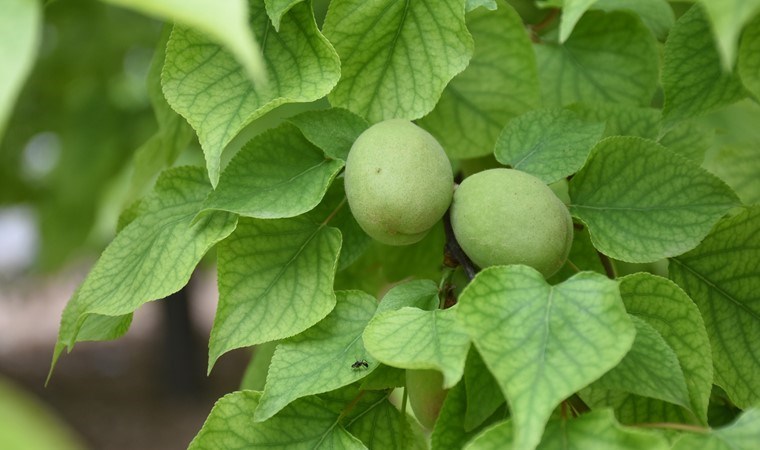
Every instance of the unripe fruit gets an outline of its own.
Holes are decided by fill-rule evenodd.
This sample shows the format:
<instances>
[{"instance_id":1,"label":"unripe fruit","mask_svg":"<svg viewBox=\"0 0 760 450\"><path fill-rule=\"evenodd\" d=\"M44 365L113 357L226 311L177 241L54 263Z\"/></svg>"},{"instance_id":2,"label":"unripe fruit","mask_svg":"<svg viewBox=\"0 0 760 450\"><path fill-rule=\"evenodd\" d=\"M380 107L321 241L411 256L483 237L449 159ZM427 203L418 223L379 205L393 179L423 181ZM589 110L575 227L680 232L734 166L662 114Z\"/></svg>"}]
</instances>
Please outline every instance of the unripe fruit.
<instances>
[{"instance_id":1,"label":"unripe fruit","mask_svg":"<svg viewBox=\"0 0 760 450\"><path fill-rule=\"evenodd\" d=\"M451 222L455 237L466 254L481 268L494 265L523 264L533 267L548 278L559 270L567 259L573 239L573 225L568 209L558 197L539 179L521 171L510 169L492 169L467 177L455 191L451 208Z\"/></svg>"},{"instance_id":2,"label":"unripe fruit","mask_svg":"<svg viewBox=\"0 0 760 450\"><path fill-rule=\"evenodd\" d=\"M375 124L361 134L354 143L347 158L345 172L345 189L350 209L362 229L373 238L383 243L393 245L407 245L421 240L446 211L451 201L453 188L453 176L449 161L442 147L428 132L408 121L399 119L392 119Z\"/></svg>"},{"instance_id":3,"label":"unripe fruit","mask_svg":"<svg viewBox=\"0 0 760 450\"><path fill-rule=\"evenodd\" d=\"M429 429L433 428L448 391L443 389L443 376L438 370L416 370L406 369L406 387L408 394L409 402L416 417L421 424Z\"/></svg>"}]
</instances>

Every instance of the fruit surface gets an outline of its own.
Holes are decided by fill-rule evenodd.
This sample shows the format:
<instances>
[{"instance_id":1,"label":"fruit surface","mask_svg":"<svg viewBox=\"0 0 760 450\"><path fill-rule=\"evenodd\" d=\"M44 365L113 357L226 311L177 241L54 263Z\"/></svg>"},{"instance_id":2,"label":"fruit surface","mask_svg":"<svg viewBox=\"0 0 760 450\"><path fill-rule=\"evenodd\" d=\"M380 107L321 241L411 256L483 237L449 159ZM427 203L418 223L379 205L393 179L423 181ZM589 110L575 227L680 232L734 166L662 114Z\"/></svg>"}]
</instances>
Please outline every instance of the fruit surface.
<instances>
[{"instance_id":1,"label":"fruit surface","mask_svg":"<svg viewBox=\"0 0 760 450\"><path fill-rule=\"evenodd\" d=\"M449 160L439 143L428 132L408 121L399 119L391 119L374 125L362 133L353 144L346 162L345 177L345 190L352 213L363 230L373 238L383 243L393 245L407 245L421 240L432 226L442 217L451 202L453 187L453 177Z\"/></svg>"},{"instance_id":2,"label":"fruit surface","mask_svg":"<svg viewBox=\"0 0 760 450\"><path fill-rule=\"evenodd\" d=\"M441 373L435 370L416 370L406 369L406 387L408 391L409 401L415 416L422 425L429 429L433 428L448 391L442 388L443 382L443 377Z\"/></svg>"},{"instance_id":3,"label":"fruit surface","mask_svg":"<svg viewBox=\"0 0 760 450\"><path fill-rule=\"evenodd\" d=\"M494 265L523 264L533 267L547 277L553 275L565 263L573 240L573 225L568 209L558 197L539 179L521 171L510 169L491 169L476 174L465 179L455 191L451 208L451 223L457 241L473 262L482 268Z\"/></svg>"}]
</instances>

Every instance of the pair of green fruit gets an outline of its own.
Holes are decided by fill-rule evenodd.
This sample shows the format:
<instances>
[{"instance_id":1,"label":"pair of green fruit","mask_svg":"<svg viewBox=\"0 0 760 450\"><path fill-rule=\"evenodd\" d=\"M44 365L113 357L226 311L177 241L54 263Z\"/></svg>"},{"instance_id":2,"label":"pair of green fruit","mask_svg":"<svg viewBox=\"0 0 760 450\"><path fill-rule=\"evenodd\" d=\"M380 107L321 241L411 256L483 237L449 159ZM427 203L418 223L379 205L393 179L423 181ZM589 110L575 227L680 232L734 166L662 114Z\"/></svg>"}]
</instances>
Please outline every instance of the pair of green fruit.
<instances>
[{"instance_id":1,"label":"pair of green fruit","mask_svg":"<svg viewBox=\"0 0 760 450\"><path fill-rule=\"evenodd\" d=\"M353 144L346 162L345 187L350 208L358 223L367 234L384 244L407 245L421 240L451 205L450 218L455 237L463 250L472 261L482 268L504 264L523 264L533 267L547 277L555 274L567 259L573 237L572 220L567 208L548 186L536 177L517 170L503 168L486 170L467 177L455 190L450 162L443 149L433 136L407 120L391 119L374 125L362 133Z\"/></svg>"}]
</instances>

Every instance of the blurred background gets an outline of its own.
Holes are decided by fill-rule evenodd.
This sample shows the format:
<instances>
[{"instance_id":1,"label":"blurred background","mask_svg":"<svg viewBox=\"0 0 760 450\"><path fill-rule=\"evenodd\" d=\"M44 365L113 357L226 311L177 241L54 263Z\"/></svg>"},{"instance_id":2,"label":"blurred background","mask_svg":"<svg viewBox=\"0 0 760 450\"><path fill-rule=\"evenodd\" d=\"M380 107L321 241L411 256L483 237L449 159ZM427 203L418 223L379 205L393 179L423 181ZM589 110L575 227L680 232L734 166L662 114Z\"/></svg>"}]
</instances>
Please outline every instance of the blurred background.
<instances>
[{"instance_id":1,"label":"blurred background","mask_svg":"<svg viewBox=\"0 0 760 450\"><path fill-rule=\"evenodd\" d=\"M213 267L201 265L188 287L168 300L146 305L137 312L128 335L114 342L77 344L75 352L63 355L49 384L45 386L61 313L67 301L114 233L119 212L141 192L135 192L131 162L135 151L157 131L146 80L163 25L147 17L91 0L46 1L40 47L31 73L25 83L0 140L0 446L3 450L90 449L185 449L219 397L238 388L249 356L245 351L234 352L219 361L210 377L205 376L207 343L217 299ZM181 157L193 161L202 157L196 142L190 144Z\"/></svg>"}]
</instances>

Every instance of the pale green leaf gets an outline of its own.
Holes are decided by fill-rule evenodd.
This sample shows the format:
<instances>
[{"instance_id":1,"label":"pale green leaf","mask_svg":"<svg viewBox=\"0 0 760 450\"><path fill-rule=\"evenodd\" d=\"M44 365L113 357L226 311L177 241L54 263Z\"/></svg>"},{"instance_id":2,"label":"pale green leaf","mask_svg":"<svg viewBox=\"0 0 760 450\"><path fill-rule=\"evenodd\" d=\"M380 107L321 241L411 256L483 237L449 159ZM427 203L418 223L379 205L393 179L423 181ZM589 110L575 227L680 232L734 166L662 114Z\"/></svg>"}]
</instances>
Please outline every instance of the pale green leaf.
<instances>
[{"instance_id":1,"label":"pale green leaf","mask_svg":"<svg viewBox=\"0 0 760 450\"><path fill-rule=\"evenodd\" d=\"M509 119L537 106L540 100L537 71L534 53L520 18L511 6L502 2L496 12L481 8L467 15L467 24L475 43L474 53L467 68L449 83L433 111L419 121L419 125L431 132L440 142L451 158L470 158L491 153L498 134Z\"/></svg>"},{"instance_id":2,"label":"pale green leaf","mask_svg":"<svg viewBox=\"0 0 760 450\"><path fill-rule=\"evenodd\" d=\"M272 358L279 341L271 341L271 342L260 344L254 347L252 356L249 362L240 385L240 390L252 390L263 391L265 385L267 373Z\"/></svg>"},{"instance_id":3,"label":"pale green leaf","mask_svg":"<svg viewBox=\"0 0 760 450\"><path fill-rule=\"evenodd\" d=\"M538 446L545 425L554 409L561 401L598 378L618 364L633 345L635 330L623 306L616 282L596 273L583 272L556 286L549 285L538 272L526 266L495 266L479 273L460 295L458 316L508 400L515 425L514 448L529 450Z\"/></svg>"},{"instance_id":4,"label":"pale green leaf","mask_svg":"<svg viewBox=\"0 0 760 450\"><path fill-rule=\"evenodd\" d=\"M606 11L621 10L628 10L638 15L642 21L654 34L660 40L664 40L675 21L675 16L672 8L667 0L597 0L592 8Z\"/></svg>"},{"instance_id":5,"label":"pale green leaf","mask_svg":"<svg viewBox=\"0 0 760 450\"><path fill-rule=\"evenodd\" d=\"M636 136L653 140L657 138L660 127L660 110L648 107L641 107L612 103L576 103L567 108L573 110L588 122L606 122L604 137L615 136Z\"/></svg>"},{"instance_id":6,"label":"pale green leaf","mask_svg":"<svg viewBox=\"0 0 760 450\"><path fill-rule=\"evenodd\" d=\"M345 428L354 436L363 442L369 449L408 450L424 450L428 448L419 426L407 414L403 414L384 396L380 401L374 402L368 409L363 409L361 414L346 423Z\"/></svg>"},{"instance_id":7,"label":"pale green leaf","mask_svg":"<svg viewBox=\"0 0 760 450\"><path fill-rule=\"evenodd\" d=\"M371 320L363 334L364 344L369 353L383 363L395 367L410 369L434 369L443 373L444 380L443 384L444 390L453 386L462 378L466 358L470 343L469 337L456 320L456 307L440 310L427 311L412 307L404 307L397 310L386 311L378 314Z\"/></svg>"},{"instance_id":8,"label":"pale green leaf","mask_svg":"<svg viewBox=\"0 0 760 450\"><path fill-rule=\"evenodd\" d=\"M336 300L332 287L341 244L340 230L300 217L289 219L259 220L242 218L236 231L218 247L219 293L220 297L209 343L209 371L221 354L230 350L294 336L319 322L334 308Z\"/></svg>"},{"instance_id":9,"label":"pale green leaf","mask_svg":"<svg viewBox=\"0 0 760 450\"><path fill-rule=\"evenodd\" d=\"M227 213L212 213L192 222L211 187L203 169L198 167L181 167L168 170L161 175L153 191L143 202L141 214L120 232L108 246L63 311L54 359L66 346L70 350L77 341L110 339L122 335L128 325L128 318L122 316L132 313L144 303L163 298L181 289L187 282L203 255L215 244L226 237L235 229L237 217Z\"/></svg>"},{"instance_id":10,"label":"pale green leaf","mask_svg":"<svg viewBox=\"0 0 760 450\"><path fill-rule=\"evenodd\" d=\"M553 420L548 423L542 440L537 449L542 450L582 450L593 449L616 450L666 450L670 448L664 437L653 432L635 428L624 427L619 424L611 410L601 410L588 413L571 420ZM464 448L468 450L504 450L521 448L513 444L511 447L506 443L512 441L515 434L513 421L508 421L488 429Z\"/></svg>"},{"instance_id":11,"label":"pale green leaf","mask_svg":"<svg viewBox=\"0 0 760 450\"><path fill-rule=\"evenodd\" d=\"M496 0L466 0L465 9L466 7L466 12L470 12L480 7L482 7L488 10L493 11L498 9L498 6Z\"/></svg>"},{"instance_id":12,"label":"pale green leaf","mask_svg":"<svg viewBox=\"0 0 760 450\"><path fill-rule=\"evenodd\" d=\"M743 33L741 44L739 48L739 52L737 70L746 89L752 93L756 99L760 99L760 13L756 18L748 24Z\"/></svg>"},{"instance_id":13,"label":"pale green leaf","mask_svg":"<svg viewBox=\"0 0 760 450\"><path fill-rule=\"evenodd\" d=\"M505 401L504 397L497 382L475 348L471 347L467 358L464 375L465 388L467 400L464 421L464 429L469 432L484 423Z\"/></svg>"},{"instance_id":14,"label":"pale green leaf","mask_svg":"<svg viewBox=\"0 0 760 450\"><path fill-rule=\"evenodd\" d=\"M209 41L207 37L189 29L175 26L167 48L167 56L162 78L164 92L170 105L187 119L196 131L203 148L212 184L216 186L221 168L221 155L225 147L244 127L267 112L284 103L314 101L326 95L335 85L340 75L340 62L335 51L317 28L310 5L306 3L297 4L283 17L279 33L273 30L265 11L263 2L252 2L250 11L251 25L262 46L269 81L266 86L251 84L240 66L227 51Z\"/></svg>"},{"instance_id":15,"label":"pale green leaf","mask_svg":"<svg viewBox=\"0 0 760 450\"><path fill-rule=\"evenodd\" d=\"M723 68L727 72L732 70L735 62L737 45L741 31L746 23L750 21L760 10L760 0L700 0L710 21L712 31L717 43L717 48L720 54Z\"/></svg>"},{"instance_id":16,"label":"pale green leaf","mask_svg":"<svg viewBox=\"0 0 760 450\"><path fill-rule=\"evenodd\" d=\"M244 216L264 219L293 217L313 209L322 199L335 176L343 168L344 162L326 157L323 152L306 139L294 125L286 123L278 127L262 133L243 147L230 162L220 177L219 183L204 204L204 209L229 211Z\"/></svg>"},{"instance_id":17,"label":"pale green leaf","mask_svg":"<svg viewBox=\"0 0 760 450\"><path fill-rule=\"evenodd\" d=\"M739 203L732 191L720 180L690 161L665 149L655 142L633 137L610 137L600 142L593 150L585 166L570 182L571 213L587 224L595 247L603 253L616 259L631 262L650 262L683 253L695 247L721 217Z\"/></svg>"},{"instance_id":18,"label":"pale green leaf","mask_svg":"<svg viewBox=\"0 0 760 450\"><path fill-rule=\"evenodd\" d=\"M706 167L731 186L745 205L760 205L760 147L750 146L726 146L721 149L705 162Z\"/></svg>"},{"instance_id":19,"label":"pale green leaf","mask_svg":"<svg viewBox=\"0 0 760 450\"><path fill-rule=\"evenodd\" d=\"M591 11L584 15L567 41L563 44L544 42L533 45L536 53L543 99L546 105L565 105L577 102L601 102L620 103L643 106L650 103L658 83L658 51L656 42L650 31L636 18L629 13L619 12L606 13L598 11Z\"/></svg>"},{"instance_id":20,"label":"pale green leaf","mask_svg":"<svg viewBox=\"0 0 760 450\"><path fill-rule=\"evenodd\" d=\"M563 0L562 13L560 20L559 31L559 39L560 43L564 43L568 38L572 32L574 27L583 15L597 0Z\"/></svg>"},{"instance_id":21,"label":"pale green leaf","mask_svg":"<svg viewBox=\"0 0 760 450\"><path fill-rule=\"evenodd\" d=\"M511 120L502 131L496 143L494 151L497 160L501 163L531 174L548 184L572 174L582 167L591 149L601 138L605 127L604 123L593 123L585 121L572 111L555 108L531 111Z\"/></svg>"},{"instance_id":22,"label":"pale green leaf","mask_svg":"<svg viewBox=\"0 0 760 450\"><path fill-rule=\"evenodd\" d=\"M604 388L662 400L686 407L690 406L689 395L684 377L676 354L655 328L639 317L632 315L631 320L636 328L636 336L632 347L620 364L608 372L594 383L594 387Z\"/></svg>"},{"instance_id":23,"label":"pale green leaf","mask_svg":"<svg viewBox=\"0 0 760 450\"><path fill-rule=\"evenodd\" d=\"M268 372L266 385L254 418L258 422L267 420L295 399L309 395L331 391L360 380L377 367L378 363L364 348L362 333L375 312L377 305L375 298L359 291L338 291L336 307L327 317L316 325L302 333L280 343L275 352ZM369 367L351 367L358 362L366 362Z\"/></svg>"},{"instance_id":24,"label":"pale green leaf","mask_svg":"<svg viewBox=\"0 0 760 450\"><path fill-rule=\"evenodd\" d=\"M362 381L360 388L362 390L383 390L393 388L402 387L405 385L406 375L405 369L401 369L380 364L377 368L367 375Z\"/></svg>"},{"instance_id":25,"label":"pale green leaf","mask_svg":"<svg viewBox=\"0 0 760 450\"><path fill-rule=\"evenodd\" d=\"M366 1L362 0L346 0L331 3L323 29L341 57L341 79L329 96L331 104L349 109L373 123L392 118L417 119L431 112L447 83L467 66L472 53L473 43L465 25L463 0L409 0L401 2L393 0Z\"/></svg>"},{"instance_id":26,"label":"pale green leaf","mask_svg":"<svg viewBox=\"0 0 760 450\"><path fill-rule=\"evenodd\" d=\"M41 37L42 15L42 6L38 0L6 0L2 6L3 10L0 16L0 67L0 138L2 138L6 123L15 103L17 97L33 65Z\"/></svg>"},{"instance_id":27,"label":"pale green leaf","mask_svg":"<svg viewBox=\"0 0 760 450\"><path fill-rule=\"evenodd\" d=\"M677 153L699 164L704 160L705 154L712 144L715 132L715 130L694 121L683 121L671 127L661 136L657 140L659 143L673 152Z\"/></svg>"},{"instance_id":28,"label":"pale green leaf","mask_svg":"<svg viewBox=\"0 0 760 450\"><path fill-rule=\"evenodd\" d=\"M363 119L347 110L340 108L332 108L327 110L309 111L290 118L289 121L297 126L308 140L324 151L326 155L345 161L354 142L362 132L368 128L368 123Z\"/></svg>"},{"instance_id":29,"label":"pale green leaf","mask_svg":"<svg viewBox=\"0 0 760 450\"><path fill-rule=\"evenodd\" d=\"M414 280L394 286L383 296L378 306L376 314L398 310L405 307L412 307L427 311L431 311L437 308L439 304L438 291L437 285L432 280Z\"/></svg>"},{"instance_id":30,"label":"pale green leaf","mask_svg":"<svg viewBox=\"0 0 760 450\"><path fill-rule=\"evenodd\" d=\"M279 31L281 19L295 5L303 1L304 0L265 0L266 10L275 30Z\"/></svg>"},{"instance_id":31,"label":"pale green leaf","mask_svg":"<svg viewBox=\"0 0 760 450\"><path fill-rule=\"evenodd\" d=\"M665 46L662 84L665 97L663 109L663 117L666 123L672 124L680 120L702 114L740 100L746 95L737 76L723 70L709 29L709 25L701 8L697 4L679 18L671 31Z\"/></svg>"},{"instance_id":32,"label":"pale green leaf","mask_svg":"<svg viewBox=\"0 0 760 450\"><path fill-rule=\"evenodd\" d=\"M756 450L757 446L760 441L760 409L753 408L742 413L736 421L730 425L710 432L706 434L684 434L682 438L678 440L672 448L674 450L691 450L695 449L704 450Z\"/></svg>"},{"instance_id":33,"label":"pale green leaf","mask_svg":"<svg viewBox=\"0 0 760 450\"><path fill-rule=\"evenodd\" d=\"M324 402L315 397L308 397L297 401L287 407L276 416L265 422L256 423L252 419L261 397L261 393L254 391L238 391L224 396L217 401L200 431L189 445L188 450L205 450L254 449L309 450L320 448L341 450L346 449L367 449L362 443L337 424L339 416L328 408Z\"/></svg>"},{"instance_id":34,"label":"pale green leaf","mask_svg":"<svg viewBox=\"0 0 760 450\"><path fill-rule=\"evenodd\" d=\"M644 320L656 330L674 351L685 379L690 401L688 405L701 422L707 424L707 409L712 385L713 375L712 360L707 332L698 308L685 292L672 282L664 278L645 273L638 273L621 278L620 290L626 309L629 313Z\"/></svg>"},{"instance_id":35,"label":"pale green leaf","mask_svg":"<svg viewBox=\"0 0 760 450\"><path fill-rule=\"evenodd\" d=\"M247 0L227 0L220 2L213 0L103 0L109 3L125 7L165 20L195 29L198 32L209 36L213 41L226 47L243 67L248 77L259 85L267 83L266 62L261 55L261 50L247 22L249 12Z\"/></svg>"},{"instance_id":36,"label":"pale green leaf","mask_svg":"<svg viewBox=\"0 0 760 450\"><path fill-rule=\"evenodd\" d=\"M735 216L721 220L699 246L690 252L672 259L669 267L670 277L684 289L700 308L711 343L715 372L715 383L724 389L735 404L741 408L748 407L760 403L760 349L756 344L760 339L760 249L760 207L752 207Z\"/></svg>"}]
</instances>

